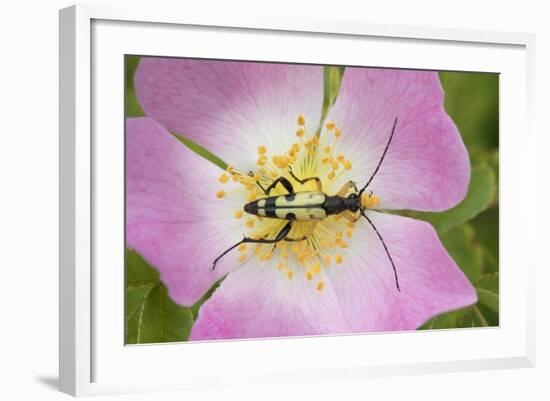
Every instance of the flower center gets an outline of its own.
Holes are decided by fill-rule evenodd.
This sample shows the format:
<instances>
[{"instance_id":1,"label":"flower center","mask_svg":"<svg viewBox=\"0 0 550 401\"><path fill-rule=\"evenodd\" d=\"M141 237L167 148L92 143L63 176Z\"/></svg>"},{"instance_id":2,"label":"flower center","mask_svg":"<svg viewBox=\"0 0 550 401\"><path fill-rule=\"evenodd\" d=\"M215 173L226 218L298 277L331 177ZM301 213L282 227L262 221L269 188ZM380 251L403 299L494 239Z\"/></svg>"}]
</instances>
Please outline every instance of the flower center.
<instances>
[{"instance_id":1,"label":"flower center","mask_svg":"<svg viewBox=\"0 0 550 401\"><path fill-rule=\"evenodd\" d=\"M322 191L330 195L337 195L343 198L357 191L352 182L343 180L352 169L352 161L339 151L342 132L333 121L327 121L319 135L315 132L308 132L304 116L300 115L297 119L297 128L295 132L295 140L284 153L270 155L266 146L262 145L257 148L256 170L247 173L241 172L229 165L219 179L220 184L226 184L231 180L240 184L240 193L244 204L269 196L288 195L288 190L282 185L275 185L266 196L264 190L281 176L290 182L295 193L319 190L319 182ZM292 221L292 227L285 240L270 244L243 243L237 248L239 253L238 260L243 263L255 258L259 265L270 263L275 265L289 280L300 274L304 275L316 290L321 291L326 287L326 275L331 266L342 265L348 244L353 235L358 213L347 210L339 214L329 215L322 219L311 221ZM242 208L234 211L234 217L243 220L247 236L253 239L275 239L290 221L245 214ZM360 201L362 208L370 208L379 205L379 198L365 192ZM218 198L225 198L227 194L223 189L215 193ZM319 180L304 180L316 176Z\"/></svg>"}]
</instances>

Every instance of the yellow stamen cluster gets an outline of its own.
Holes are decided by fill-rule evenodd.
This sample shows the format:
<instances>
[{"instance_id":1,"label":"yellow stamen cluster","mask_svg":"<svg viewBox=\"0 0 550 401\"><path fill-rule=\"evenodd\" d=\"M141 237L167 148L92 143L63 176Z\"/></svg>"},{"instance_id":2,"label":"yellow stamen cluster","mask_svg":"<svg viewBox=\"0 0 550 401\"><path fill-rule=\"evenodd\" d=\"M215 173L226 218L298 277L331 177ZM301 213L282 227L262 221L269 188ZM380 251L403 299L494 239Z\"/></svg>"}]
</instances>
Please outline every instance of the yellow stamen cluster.
<instances>
[{"instance_id":1,"label":"yellow stamen cluster","mask_svg":"<svg viewBox=\"0 0 550 401\"><path fill-rule=\"evenodd\" d=\"M327 176L328 180L333 180L343 173L352 169L352 164L350 160L346 158L344 154L334 155L334 151L337 146L337 141L343 134L333 121L328 121L325 125L328 135L333 135L332 146L327 145L323 147L324 157L321 158L321 164L328 166L326 177ZM341 166L342 170L338 171Z\"/></svg>"},{"instance_id":2,"label":"yellow stamen cluster","mask_svg":"<svg viewBox=\"0 0 550 401\"><path fill-rule=\"evenodd\" d=\"M364 208L372 208L379 205L380 201L379 197L369 194L363 194L362 198L361 199L361 203Z\"/></svg>"},{"instance_id":3,"label":"yellow stamen cluster","mask_svg":"<svg viewBox=\"0 0 550 401\"><path fill-rule=\"evenodd\" d=\"M270 152L267 146L261 145L257 147L256 171L246 173L229 166L219 178L219 183L226 185L232 181L237 184L238 190L220 190L215 194L219 199L229 198L236 192L241 202L250 202L265 197L263 189L269 187L275 179L282 176L288 179L293 185L295 192L316 191L317 185L314 179L302 184L292 177L290 170L299 178L320 177L323 191L332 195L337 193L341 196L347 196L350 192L342 194L335 184L338 178L352 170L352 163L339 149L339 140L343 134L334 121L326 121L319 136L316 132L308 132L305 116L299 115L297 119L296 140L286 151L279 153ZM331 265L342 266L344 262L343 252L350 246L348 241L352 240L355 223L349 220L349 215L335 215L320 221L295 221L287 238L307 238L306 240L291 242L280 241L274 244L241 244L238 248L238 260L243 263L253 259L260 267L265 263L272 263L289 281L298 276L313 283L311 288L320 292L327 286L326 271ZM245 228L246 236L255 239L274 239L287 222L283 220L273 219L250 215L243 219L244 211L240 209L233 211L234 218L243 220ZM379 204L379 198L366 193L361 199L362 206L366 208L373 207ZM288 191L281 185L277 185L270 191L270 196L286 195Z\"/></svg>"}]
</instances>

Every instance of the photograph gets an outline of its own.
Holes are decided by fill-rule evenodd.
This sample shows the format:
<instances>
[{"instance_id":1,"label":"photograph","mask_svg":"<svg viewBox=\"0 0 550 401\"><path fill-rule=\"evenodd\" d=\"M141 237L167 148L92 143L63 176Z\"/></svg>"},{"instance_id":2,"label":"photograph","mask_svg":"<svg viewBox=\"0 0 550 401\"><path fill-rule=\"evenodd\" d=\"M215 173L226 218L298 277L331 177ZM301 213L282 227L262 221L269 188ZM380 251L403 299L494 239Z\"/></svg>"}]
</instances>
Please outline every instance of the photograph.
<instances>
[{"instance_id":1,"label":"photograph","mask_svg":"<svg viewBox=\"0 0 550 401\"><path fill-rule=\"evenodd\" d=\"M466 1L447 5L435 0L378 2L305 0L250 1L112 0L6 2L2 30L3 145L1 149L3 254L2 399L53 401L92 397L100 401L295 401L381 401L550 400L550 326L547 255L550 191L550 137L546 121L550 81L550 26L544 2Z\"/></svg>"},{"instance_id":2,"label":"photograph","mask_svg":"<svg viewBox=\"0 0 550 401\"><path fill-rule=\"evenodd\" d=\"M125 279L125 344L343 335L442 329L467 330L499 326L499 73L425 70L349 65L329 65L151 56L124 55L124 103L125 266L121 266Z\"/></svg>"}]
</instances>

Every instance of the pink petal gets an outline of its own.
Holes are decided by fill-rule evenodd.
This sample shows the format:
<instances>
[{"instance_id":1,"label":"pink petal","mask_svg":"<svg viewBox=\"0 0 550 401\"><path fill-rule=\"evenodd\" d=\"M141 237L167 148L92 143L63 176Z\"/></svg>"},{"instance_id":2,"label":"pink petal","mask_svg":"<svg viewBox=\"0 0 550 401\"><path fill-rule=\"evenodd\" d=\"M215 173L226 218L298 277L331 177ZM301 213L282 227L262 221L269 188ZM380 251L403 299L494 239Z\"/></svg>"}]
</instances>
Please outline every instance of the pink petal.
<instances>
[{"instance_id":1,"label":"pink petal","mask_svg":"<svg viewBox=\"0 0 550 401\"><path fill-rule=\"evenodd\" d=\"M215 195L223 186L217 181L223 170L191 151L176 139L158 123L148 118L127 119L126 129L126 245L134 249L159 270L162 280L166 285L173 300L184 305L191 305L200 298L213 283L237 265L238 252L231 254L218 263L215 272L211 270L213 259L217 254L242 238L243 222L233 218L234 211L242 208L242 204L228 199L218 199Z\"/></svg>"},{"instance_id":2,"label":"pink petal","mask_svg":"<svg viewBox=\"0 0 550 401\"><path fill-rule=\"evenodd\" d=\"M270 152L284 153L292 142L297 126L297 117L300 113L305 117L307 126L314 130L319 126L323 99L323 67L285 64L158 58L142 58L135 75L135 86L138 99L146 114L160 122L168 129L178 133L200 144L227 162L244 170L254 167L257 156L256 151L258 146L265 145Z\"/></svg>"},{"instance_id":3,"label":"pink petal","mask_svg":"<svg viewBox=\"0 0 550 401\"><path fill-rule=\"evenodd\" d=\"M445 111L443 105L444 95L436 72L361 68L346 68L339 95L329 117L343 130L342 146L353 163L354 178L361 186L365 184L375 169L390 136L394 119L398 118L395 134L381 168L369 187L382 200L381 207L385 209L409 209L431 211L440 211L452 207L461 201L466 194L470 175L470 168L468 155L457 128Z\"/></svg>"},{"instance_id":4,"label":"pink petal","mask_svg":"<svg viewBox=\"0 0 550 401\"><path fill-rule=\"evenodd\" d=\"M445 250L432 226L425 222L395 215L369 212L368 215L384 239L395 264L401 291L397 291L393 270L382 244L366 220L362 219L357 225L349 244L350 253L346 257L347 263L340 272L335 270L330 271L331 284L339 296L339 302L354 332L413 330L438 314L470 305L478 301L475 289Z\"/></svg>"},{"instance_id":5,"label":"pink petal","mask_svg":"<svg viewBox=\"0 0 550 401\"><path fill-rule=\"evenodd\" d=\"M230 274L211 298L201 308L198 319L191 333L191 339L196 340L327 334L372 332L396 330L413 330L437 314L469 305L477 301L475 290L444 249L432 227L427 223L403 217L370 212L369 216L383 236L397 267L401 292L396 289L392 267L378 238L366 220L358 223L342 265L333 265L324 271L325 289L316 291L314 282L306 280L304 275L297 274L290 281L273 266L246 266Z\"/></svg>"},{"instance_id":6,"label":"pink petal","mask_svg":"<svg viewBox=\"0 0 550 401\"><path fill-rule=\"evenodd\" d=\"M198 318L191 332L190 340L237 339L339 333L350 333L351 329L343 314L337 308L338 298L333 289L327 288L321 292L315 290L315 283L306 279L304 275L295 275L290 281L282 272L277 269L275 264L258 266L250 263L230 274L212 296L200 309Z\"/></svg>"}]
</instances>

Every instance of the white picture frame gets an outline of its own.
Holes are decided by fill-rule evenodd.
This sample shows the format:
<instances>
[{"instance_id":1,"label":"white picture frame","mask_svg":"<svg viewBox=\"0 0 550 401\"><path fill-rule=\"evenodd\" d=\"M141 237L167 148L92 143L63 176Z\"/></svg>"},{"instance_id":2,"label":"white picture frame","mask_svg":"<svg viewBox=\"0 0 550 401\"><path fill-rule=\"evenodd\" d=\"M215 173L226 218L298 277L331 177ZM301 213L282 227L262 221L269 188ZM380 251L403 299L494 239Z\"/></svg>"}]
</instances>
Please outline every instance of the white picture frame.
<instances>
[{"instance_id":1,"label":"white picture frame","mask_svg":"<svg viewBox=\"0 0 550 401\"><path fill-rule=\"evenodd\" d=\"M355 378L374 376L535 366L534 316L534 252L528 252L534 243L535 211L528 199L535 195L535 137L532 127L534 104L534 36L529 34L370 24L364 22L285 19L250 16L213 17L209 15L187 15L184 10L169 10L152 7L114 8L102 5L78 5L60 11L60 390L73 395L83 395L206 388L254 383ZM373 52L368 65L501 72L501 222L501 327L487 329L392 333L348 336L240 341L228 342L125 347L120 329L123 324L122 254L123 250L121 173L123 165L122 139L123 135L123 71L121 54L140 54L247 59L312 62L366 65L362 54L351 54L347 45L368 46ZM151 364L165 360L165 372L137 372L131 368L141 361ZM189 366L185 375L169 374L183 354ZM176 40L181 35L192 35L202 46L183 45ZM263 53L253 45L259 36L262 40ZM305 52L299 41L312 44L310 53ZM325 352L322 361L315 357L320 345ZM200 361L218 357L214 367ZM121 136L97 134L108 130ZM394 355L382 351L391 345ZM512 132L524 133L520 141ZM223 47L216 43L224 35Z\"/></svg>"}]
</instances>

